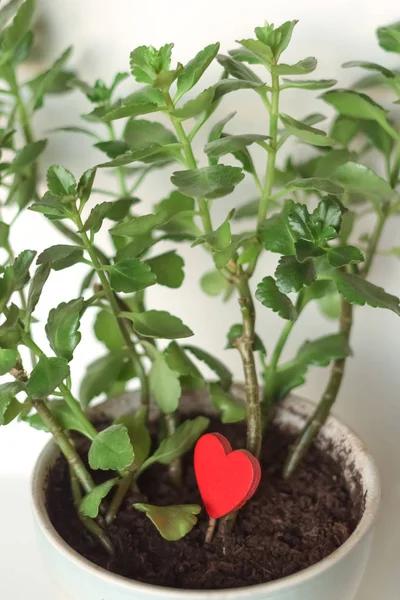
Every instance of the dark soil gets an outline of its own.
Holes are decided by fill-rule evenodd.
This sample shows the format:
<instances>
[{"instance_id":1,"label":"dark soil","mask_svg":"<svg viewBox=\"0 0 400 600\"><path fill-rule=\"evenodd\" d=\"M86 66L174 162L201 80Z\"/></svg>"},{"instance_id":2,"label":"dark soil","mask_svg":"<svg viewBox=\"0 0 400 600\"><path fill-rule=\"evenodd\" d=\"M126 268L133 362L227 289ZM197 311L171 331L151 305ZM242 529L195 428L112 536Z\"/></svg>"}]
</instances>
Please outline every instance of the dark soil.
<instances>
[{"instance_id":1,"label":"dark soil","mask_svg":"<svg viewBox=\"0 0 400 600\"><path fill-rule=\"evenodd\" d=\"M91 561L110 571L132 579L160 586L185 589L218 589L239 587L276 580L302 570L318 562L342 545L356 528L362 514L363 500L360 492L350 494L339 465L327 455L313 447L298 471L288 483L281 479L282 465L292 439L291 434L272 427L266 436L261 459L262 479L256 494L240 512L234 534L224 541L217 536L212 545L204 545L207 518L203 510L198 525L186 537L177 542L164 541L146 515L132 508L133 502L145 502L162 505L192 503L201 503L193 471L191 454L185 458L185 487L178 490L171 485L165 467L155 465L139 479L141 493L131 493L109 532L117 550L115 558L110 559L100 545L90 537L77 518L71 498L68 470L65 460L60 458L51 474L47 503L50 519L59 533L71 547ZM244 447L245 431L242 425L223 425L215 419L210 426L210 431L219 431L227 437L235 448ZM99 472L94 476L99 482Z\"/></svg>"}]
</instances>

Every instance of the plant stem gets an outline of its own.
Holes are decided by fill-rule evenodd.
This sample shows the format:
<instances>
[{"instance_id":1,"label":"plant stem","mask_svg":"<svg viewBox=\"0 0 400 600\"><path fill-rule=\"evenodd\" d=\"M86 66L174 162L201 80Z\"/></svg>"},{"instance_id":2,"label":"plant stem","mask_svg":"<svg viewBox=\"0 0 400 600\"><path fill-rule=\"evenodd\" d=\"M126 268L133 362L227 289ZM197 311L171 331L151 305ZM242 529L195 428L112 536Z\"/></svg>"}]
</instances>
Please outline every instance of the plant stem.
<instances>
[{"instance_id":1,"label":"plant stem","mask_svg":"<svg viewBox=\"0 0 400 600\"><path fill-rule=\"evenodd\" d=\"M113 497L106 514L106 522L109 526L115 519L119 509L134 480L135 474L135 469L130 469L128 473L125 474L118 484L117 489Z\"/></svg>"},{"instance_id":2,"label":"plant stem","mask_svg":"<svg viewBox=\"0 0 400 600\"><path fill-rule=\"evenodd\" d=\"M123 168L119 167L117 169L118 178L119 180L122 193L125 197L129 195L129 193L125 180L124 172ZM116 137L113 125L110 121L106 124L110 135L110 139L115 142L116 138Z\"/></svg>"},{"instance_id":3,"label":"plant stem","mask_svg":"<svg viewBox=\"0 0 400 600\"><path fill-rule=\"evenodd\" d=\"M208 544L212 543L212 540L214 535L217 522L217 520L213 518L210 518L209 521L208 527L206 533L205 539L205 543Z\"/></svg>"},{"instance_id":4,"label":"plant stem","mask_svg":"<svg viewBox=\"0 0 400 600\"><path fill-rule=\"evenodd\" d=\"M86 232L82 231L83 224L78 210L74 206L74 218L79 231L82 242L89 255L95 270L99 278L103 288L118 326L125 342L126 347L131 359L134 368L139 378L141 389L141 401L143 406L148 406L150 397L148 382L145 371L138 354L131 339L126 321L120 317L118 303L114 293L110 285L103 266L100 261L99 257L94 247L87 236Z\"/></svg>"},{"instance_id":5,"label":"plant stem","mask_svg":"<svg viewBox=\"0 0 400 600\"><path fill-rule=\"evenodd\" d=\"M369 241L366 254L366 259L361 273L365 277L367 276L370 270L382 233L384 226L390 210L390 206L387 202L382 208L381 212L378 217L376 225L372 235Z\"/></svg>"},{"instance_id":6,"label":"plant stem","mask_svg":"<svg viewBox=\"0 0 400 600\"><path fill-rule=\"evenodd\" d=\"M182 484L182 464L179 458L172 462L169 466L168 472L171 479L174 484L179 488ZM172 413L173 414L164 414L165 422L168 435L170 437L175 433L176 429L176 414Z\"/></svg>"},{"instance_id":7,"label":"plant stem","mask_svg":"<svg viewBox=\"0 0 400 600\"><path fill-rule=\"evenodd\" d=\"M79 481L73 469L70 466L70 482L74 505L79 519L83 525L89 532L92 535L97 538L105 549L111 556L114 555L114 549L110 539L100 525L94 520L81 514L80 508L82 497Z\"/></svg>"}]
</instances>

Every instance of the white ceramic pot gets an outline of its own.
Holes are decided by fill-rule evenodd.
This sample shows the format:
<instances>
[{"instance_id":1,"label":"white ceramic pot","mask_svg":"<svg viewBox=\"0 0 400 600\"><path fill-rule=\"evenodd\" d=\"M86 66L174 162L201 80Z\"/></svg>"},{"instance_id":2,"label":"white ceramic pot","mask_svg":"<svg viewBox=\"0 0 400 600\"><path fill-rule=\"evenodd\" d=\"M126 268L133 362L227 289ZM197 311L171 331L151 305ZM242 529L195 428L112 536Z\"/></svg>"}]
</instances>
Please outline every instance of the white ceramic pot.
<instances>
[{"instance_id":1,"label":"white ceramic pot","mask_svg":"<svg viewBox=\"0 0 400 600\"><path fill-rule=\"evenodd\" d=\"M351 487L354 481L354 472L358 474L365 498L365 506L362 518L356 530L342 546L321 562L298 573L273 582L231 590L205 591L177 590L136 582L111 573L85 559L67 545L52 526L46 510L45 500L47 476L59 453L53 442L48 443L38 458L32 480L33 511L39 546L48 572L71 600L316 600L352 600L359 586L369 556L374 525L380 498L379 478L372 458L358 437L338 419L331 417L321 432L319 443L344 462L345 475ZM314 406L306 401L292 397L287 399L277 411L275 418L277 422L299 430ZM116 417L129 411L132 406L132 397L106 403L106 415Z\"/></svg>"}]
</instances>

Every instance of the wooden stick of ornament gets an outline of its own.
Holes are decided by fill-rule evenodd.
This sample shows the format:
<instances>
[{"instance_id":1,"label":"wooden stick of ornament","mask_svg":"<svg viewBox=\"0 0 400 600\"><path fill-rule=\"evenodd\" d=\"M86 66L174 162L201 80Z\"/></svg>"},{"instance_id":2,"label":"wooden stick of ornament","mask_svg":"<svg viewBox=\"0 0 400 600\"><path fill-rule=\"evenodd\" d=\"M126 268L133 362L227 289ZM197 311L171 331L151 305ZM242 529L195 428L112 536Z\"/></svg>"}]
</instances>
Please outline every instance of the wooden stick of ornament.
<instances>
[{"instance_id":1,"label":"wooden stick of ornament","mask_svg":"<svg viewBox=\"0 0 400 600\"><path fill-rule=\"evenodd\" d=\"M247 450L237 450L233 451L230 442L222 435L218 433L207 433L199 438L194 451L194 466L197 483L207 513L210 519L210 523L206 538L207 543L211 542L217 520L222 517L241 508L254 494L260 482L261 472L259 461Z\"/></svg>"}]
</instances>

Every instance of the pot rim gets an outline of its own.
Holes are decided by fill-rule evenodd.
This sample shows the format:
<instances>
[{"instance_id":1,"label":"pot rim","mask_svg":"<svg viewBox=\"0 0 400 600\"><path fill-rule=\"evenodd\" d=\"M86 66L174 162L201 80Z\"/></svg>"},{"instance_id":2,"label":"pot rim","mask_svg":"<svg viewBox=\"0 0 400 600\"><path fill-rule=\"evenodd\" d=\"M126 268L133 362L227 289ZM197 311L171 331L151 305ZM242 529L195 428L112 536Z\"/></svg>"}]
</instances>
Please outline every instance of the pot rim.
<instances>
[{"instance_id":1,"label":"pot rim","mask_svg":"<svg viewBox=\"0 0 400 600\"><path fill-rule=\"evenodd\" d=\"M381 493L379 475L374 459L364 444L351 428L344 424L338 417L330 415L327 423L336 425L345 436L356 453L362 456L365 471L363 481L365 500L365 507L358 526L350 536L338 549L317 563L299 572L274 581L242 587L216 590L182 589L159 586L133 580L106 570L82 556L67 544L52 525L45 506L45 496L41 485L43 468L48 465L58 448L52 439L47 443L37 458L30 482L32 508L35 519L44 535L60 554L80 568L85 570L94 577L99 578L125 591L152 595L157 594L161 597L173 600L204 600L205 595L213 600L244 600L248 598L249 592L260 593L280 592L302 584L326 571L348 554L371 529L377 515ZM310 411L314 405L311 401L297 398L289 397L281 405L283 409L299 414Z\"/></svg>"}]
</instances>

